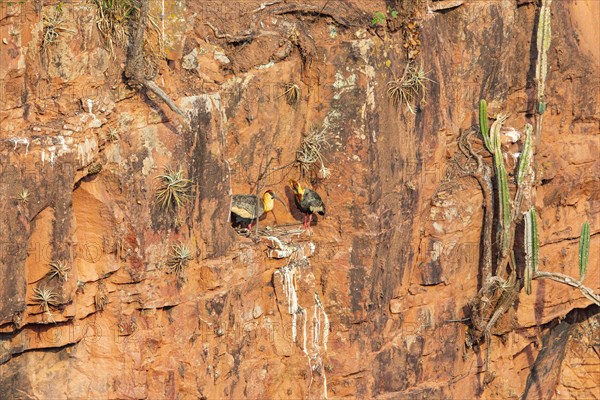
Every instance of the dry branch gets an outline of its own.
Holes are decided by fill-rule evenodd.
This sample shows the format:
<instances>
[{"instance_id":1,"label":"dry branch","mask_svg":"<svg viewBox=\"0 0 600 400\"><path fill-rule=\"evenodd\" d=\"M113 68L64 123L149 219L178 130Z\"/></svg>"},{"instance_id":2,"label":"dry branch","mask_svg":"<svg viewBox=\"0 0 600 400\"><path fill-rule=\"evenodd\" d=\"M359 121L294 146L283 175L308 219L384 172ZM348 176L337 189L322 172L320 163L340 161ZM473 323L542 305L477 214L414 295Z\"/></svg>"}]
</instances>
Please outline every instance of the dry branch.
<instances>
[{"instance_id":1,"label":"dry branch","mask_svg":"<svg viewBox=\"0 0 600 400\"><path fill-rule=\"evenodd\" d=\"M581 282L561 273L547 272L537 271L531 279L548 279L568 285L579 289L583 295L595 304L600 306L600 296L596 295L591 289L585 286Z\"/></svg>"},{"instance_id":2,"label":"dry branch","mask_svg":"<svg viewBox=\"0 0 600 400\"><path fill-rule=\"evenodd\" d=\"M154 82L150 80L144 80L142 83L145 88L151 91L167 104L171 110L175 112L181 116L185 119L187 119L187 117L183 110L181 110L165 92Z\"/></svg>"},{"instance_id":3,"label":"dry branch","mask_svg":"<svg viewBox=\"0 0 600 400\"><path fill-rule=\"evenodd\" d=\"M294 3L282 6L272 10L272 13L276 15L291 14L305 14L310 15L330 17L335 23L341 26L346 27L359 26L359 24L353 23L342 17L333 13L334 12L325 11L323 7L318 5L298 4Z\"/></svg>"},{"instance_id":4,"label":"dry branch","mask_svg":"<svg viewBox=\"0 0 600 400\"><path fill-rule=\"evenodd\" d=\"M494 214L493 205L493 187L490 168L483 161L483 157L479 154L475 152L469 139L469 136L473 131L467 131L459 138L458 145L460 150L467 158L467 163L473 157L477 163L477 167L466 172L476 179L482 191L484 204L483 241L482 284L483 287L489 281L492 276L492 256L493 218ZM461 167L464 171L466 169Z\"/></svg>"},{"instance_id":5,"label":"dry branch","mask_svg":"<svg viewBox=\"0 0 600 400\"><path fill-rule=\"evenodd\" d=\"M216 38L221 39L226 39L227 42L231 44L243 42L252 40L257 37L257 33L251 30L249 30L244 33L235 36L230 34L220 33L217 28L213 26L210 22L205 22L205 25L209 26L213 32Z\"/></svg>"},{"instance_id":6,"label":"dry branch","mask_svg":"<svg viewBox=\"0 0 600 400\"><path fill-rule=\"evenodd\" d=\"M253 14L261 11L265 9L270 6L281 3L283 1L279 0L276 0L278 1L275 1L267 3L261 3L260 6L252 10L241 14L241 16L244 16L248 14Z\"/></svg>"},{"instance_id":7,"label":"dry branch","mask_svg":"<svg viewBox=\"0 0 600 400\"><path fill-rule=\"evenodd\" d=\"M170 109L180 115L183 119L187 121L187 116L172 100L148 75L146 62L143 55L144 35L148 19L149 0L139 0L139 7L137 24L133 34L127 61L124 72L130 86L135 87L143 87L152 92L169 106Z\"/></svg>"}]
</instances>

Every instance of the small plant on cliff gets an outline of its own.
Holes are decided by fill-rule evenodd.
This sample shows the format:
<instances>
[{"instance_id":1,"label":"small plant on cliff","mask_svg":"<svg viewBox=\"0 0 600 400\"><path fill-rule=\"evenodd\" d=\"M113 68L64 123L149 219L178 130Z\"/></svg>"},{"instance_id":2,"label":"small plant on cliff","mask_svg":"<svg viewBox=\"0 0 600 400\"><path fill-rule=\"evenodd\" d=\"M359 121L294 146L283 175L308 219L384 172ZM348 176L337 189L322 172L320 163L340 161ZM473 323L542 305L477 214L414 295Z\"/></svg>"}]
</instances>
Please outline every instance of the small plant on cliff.
<instances>
[{"instance_id":1,"label":"small plant on cliff","mask_svg":"<svg viewBox=\"0 0 600 400\"><path fill-rule=\"evenodd\" d=\"M67 264L62 261L58 260L59 261L54 261L49 264L50 269L47 275L48 275L49 279L56 277L62 282L66 282L68 278L68 272L70 269Z\"/></svg>"},{"instance_id":2,"label":"small plant on cliff","mask_svg":"<svg viewBox=\"0 0 600 400\"><path fill-rule=\"evenodd\" d=\"M32 300L39 305L40 309L47 315L50 321L54 322L53 316L50 311L50 307L56 307L59 303L59 299L57 294L50 288L45 288L37 287L33 289L34 294L33 295Z\"/></svg>"},{"instance_id":3,"label":"small plant on cliff","mask_svg":"<svg viewBox=\"0 0 600 400\"><path fill-rule=\"evenodd\" d=\"M61 31L75 32L62 26L65 21L63 18L63 11L62 7L63 3L59 2L56 6L46 13L43 17L43 30L41 47L45 54L47 53L48 47L57 41Z\"/></svg>"},{"instance_id":4,"label":"small plant on cliff","mask_svg":"<svg viewBox=\"0 0 600 400\"><path fill-rule=\"evenodd\" d=\"M78 279L76 283L76 293L85 293L85 290L86 282L83 281Z\"/></svg>"},{"instance_id":5,"label":"small plant on cliff","mask_svg":"<svg viewBox=\"0 0 600 400\"><path fill-rule=\"evenodd\" d=\"M397 19L399 16L399 12L395 9L388 7L386 11L386 13L379 11L374 12L372 17L371 24L374 27L379 26L383 26L386 22L387 20L392 19Z\"/></svg>"},{"instance_id":6,"label":"small plant on cliff","mask_svg":"<svg viewBox=\"0 0 600 400\"><path fill-rule=\"evenodd\" d=\"M193 258L191 252L187 246L183 244L179 243L172 246L172 251L167 261L168 273L176 273L179 282L184 283L186 280L186 276L185 271L187 266L192 259Z\"/></svg>"},{"instance_id":7,"label":"small plant on cliff","mask_svg":"<svg viewBox=\"0 0 600 400\"><path fill-rule=\"evenodd\" d=\"M114 128L112 128L112 127L108 129L107 136L108 141L112 142L116 141L120 139L120 135L118 131Z\"/></svg>"},{"instance_id":8,"label":"small plant on cliff","mask_svg":"<svg viewBox=\"0 0 600 400\"><path fill-rule=\"evenodd\" d=\"M426 88L425 84L427 81L431 81L428 77L422 66L417 66L415 62L410 61L406 66L402 76L399 78L394 78L392 81L388 82L388 89L387 93L389 97L395 105L404 104L411 113L415 114L416 112L414 104L419 95L422 94L422 103L426 103Z\"/></svg>"},{"instance_id":9,"label":"small plant on cliff","mask_svg":"<svg viewBox=\"0 0 600 400\"><path fill-rule=\"evenodd\" d=\"M28 204L29 202L30 193L29 193L28 189L24 188L23 188L19 194L18 193L17 199L20 203L24 204Z\"/></svg>"},{"instance_id":10,"label":"small plant on cliff","mask_svg":"<svg viewBox=\"0 0 600 400\"><path fill-rule=\"evenodd\" d=\"M94 297L94 301L95 307L97 311L103 311L108 303L108 293L106 287L106 286L103 281L99 281L97 291Z\"/></svg>"},{"instance_id":11,"label":"small plant on cliff","mask_svg":"<svg viewBox=\"0 0 600 400\"><path fill-rule=\"evenodd\" d=\"M330 173L329 169L325 166L325 159L322 153L325 149L330 146L329 140L330 136L326 129L313 128L311 132L305 137L296 152L296 163L300 168L302 175L305 176L309 174L313 168L318 169L317 173L319 177L324 178L328 177Z\"/></svg>"},{"instance_id":12,"label":"small plant on cliff","mask_svg":"<svg viewBox=\"0 0 600 400\"><path fill-rule=\"evenodd\" d=\"M98 9L97 13L96 24L103 37L110 52L113 56L115 46L122 47L127 44L127 31L129 21L134 11L134 5L132 0L92 0Z\"/></svg>"},{"instance_id":13,"label":"small plant on cliff","mask_svg":"<svg viewBox=\"0 0 600 400\"><path fill-rule=\"evenodd\" d=\"M156 203L163 211L176 210L189 200L192 180L185 178L183 169L179 168L178 170L167 169L166 173L157 177L160 181L160 186L155 196Z\"/></svg>"},{"instance_id":14,"label":"small plant on cliff","mask_svg":"<svg viewBox=\"0 0 600 400\"><path fill-rule=\"evenodd\" d=\"M284 95L288 104L292 106L296 105L299 102L300 98L300 90L297 84L293 83L288 83L284 85L284 91L283 95Z\"/></svg>"},{"instance_id":15,"label":"small plant on cliff","mask_svg":"<svg viewBox=\"0 0 600 400\"><path fill-rule=\"evenodd\" d=\"M384 25L386 21L386 16L383 12L379 11L375 11L377 12L374 12L373 17L371 21L371 25L373 26L377 26Z\"/></svg>"}]
</instances>

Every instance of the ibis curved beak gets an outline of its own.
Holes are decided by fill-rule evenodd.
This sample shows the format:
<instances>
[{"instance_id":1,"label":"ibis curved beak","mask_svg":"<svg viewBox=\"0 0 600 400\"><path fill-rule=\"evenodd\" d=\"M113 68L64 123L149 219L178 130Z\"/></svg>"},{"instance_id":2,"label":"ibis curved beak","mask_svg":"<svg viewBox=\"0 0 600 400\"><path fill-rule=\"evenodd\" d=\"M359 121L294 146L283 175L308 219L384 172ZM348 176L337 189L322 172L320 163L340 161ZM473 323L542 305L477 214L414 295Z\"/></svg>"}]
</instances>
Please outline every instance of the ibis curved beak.
<instances>
[{"instance_id":1,"label":"ibis curved beak","mask_svg":"<svg viewBox=\"0 0 600 400\"><path fill-rule=\"evenodd\" d=\"M289 213L290 211L288 207L283 201L283 200L273 193L273 198L279 201L285 208Z\"/></svg>"}]
</instances>

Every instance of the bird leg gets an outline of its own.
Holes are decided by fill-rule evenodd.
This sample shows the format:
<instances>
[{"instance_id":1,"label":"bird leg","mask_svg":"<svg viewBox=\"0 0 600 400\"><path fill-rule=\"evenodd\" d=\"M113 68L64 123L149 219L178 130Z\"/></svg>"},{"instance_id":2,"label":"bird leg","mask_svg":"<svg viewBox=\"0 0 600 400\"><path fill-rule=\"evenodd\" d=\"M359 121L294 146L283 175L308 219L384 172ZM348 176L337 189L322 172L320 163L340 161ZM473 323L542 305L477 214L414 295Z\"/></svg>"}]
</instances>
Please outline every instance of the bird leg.
<instances>
[{"instance_id":1,"label":"bird leg","mask_svg":"<svg viewBox=\"0 0 600 400\"><path fill-rule=\"evenodd\" d=\"M271 210L271 212L273 216L275 221L275 225L278 225L278 222L275 214L273 210Z\"/></svg>"},{"instance_id":2,"label":"bird leg","mask_svg":"<svg viewBox=\"0 0 600 400\"><path fill-rule=\"evenodd\" d=\"M312 234L312 230L311 225L313 214L310 214L309 213L307 226L309 234Z\"/></svg>"}]
</instances>

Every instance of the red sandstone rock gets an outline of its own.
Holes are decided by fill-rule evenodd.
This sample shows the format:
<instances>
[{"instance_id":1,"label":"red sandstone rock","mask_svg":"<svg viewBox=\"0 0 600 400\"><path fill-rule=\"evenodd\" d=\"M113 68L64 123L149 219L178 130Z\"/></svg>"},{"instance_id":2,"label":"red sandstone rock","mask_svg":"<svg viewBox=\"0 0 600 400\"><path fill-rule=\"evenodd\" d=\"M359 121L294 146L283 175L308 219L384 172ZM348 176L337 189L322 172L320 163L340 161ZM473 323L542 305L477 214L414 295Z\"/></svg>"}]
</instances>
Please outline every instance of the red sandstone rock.
<instances>
[{"instance_id":1,"label":"red sandstone rock","mask_svg":"<svg viewBox=\"0 0 600 400\"><path fill-rule=\"evenodd\" d=\"M42 15L57 5L0 4L0 49L0 333L0 392L11 398L108 398L112 399L239 398L598 398L597 309L575 289L550 281L534 281L531 296L523 292L492 334L490 371L496 378L483 387L485 346L473 346L464 320L468 302L478 291L483 197L475 179L458 177L453 171L459 133L477 125L476 107L481 96L488 99L490 115L511 111L510 125L521 131L533 111L532 32L537 21L537 2L433 2L432 14L417 8L421 62L429 77L427 99L415 116L389 101L386 83L406 65L402 31L371 27L372 14L395 2L355 0L299 7L291 3L205 2L166 2L164 54L158 54L156 83L191 116L191 130L155 96L149 97L125 86L121 76L126 53L120 48L112 59L95 25L95 6L88 2L64 2L64 27L46 60L41 53ZM583 221L590 220L592 234L587 285L600 292L598 135L600 131L598 31L599 6L597 1L553 2L553 29L542 139L535 145L536 193L540 239L540 269L577 276L578 235ZM280 259L268 258L265 245L236 234L228 223L229 194L249 192L266 162L271 164L264 183L287 202L292 212L275 208L279 224L301 223L287 180L300 172L290 165L301 142L317 126L331 134L324 156L331 175L316 186L327 206L327 215L313 223L313 236L289 235L286 239L309 251ZM192 198L174 219L153 206L159 173L181 165L193 183ZM182 284L166 267L172 243L189 244L193 256ZM39 284L54 288L61 300L50 309L54 324L31 297ZM50 261L63 259L72 267L65 283L46 279ZM285 83L299 85L299 103L290 107L283 95ZM197 48L197 68L181 68L182 58ZM150 38L162 37L162 20L155 19ZM31 193L26 204L15 200L24 187ZM274 226L273 216L268 214L258 227ZM152 2L151 15L162 13L161 2ZM89 174L98 162L102 171Z\"/></svg>"}]
</instances>

